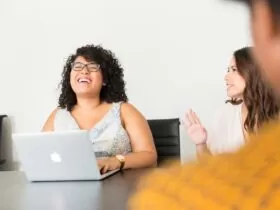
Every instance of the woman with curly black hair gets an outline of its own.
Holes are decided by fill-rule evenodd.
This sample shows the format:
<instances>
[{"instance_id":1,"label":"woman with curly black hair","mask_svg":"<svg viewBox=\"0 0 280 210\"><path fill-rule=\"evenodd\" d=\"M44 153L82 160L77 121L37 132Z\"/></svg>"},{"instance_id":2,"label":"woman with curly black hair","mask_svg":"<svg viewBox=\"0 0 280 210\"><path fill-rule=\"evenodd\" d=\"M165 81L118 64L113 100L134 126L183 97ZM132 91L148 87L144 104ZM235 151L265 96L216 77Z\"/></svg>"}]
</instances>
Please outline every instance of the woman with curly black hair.
<instances>
[{"instance_id":1,"label":"woman with curly black hair","mask_svg":"<svg viewBox=\"0 0 280 210\"><path fill-rule=\"evenodd\" d=\"M128 100L125 90L125 83L123 79L123 69L111 51L104 49L100 46L88 45L77 49L75 54L69 56L63 70L61 84L61 93L59 97L58 106L51 114L43 127L43 131L51 131L81 129L85 129L90 131L91 140L94 145L93 149L98 159L99 166L103 173L109 170L113 170L119 168L134 168L147 167L156 165L157 156L151 132L147 122L140 112L133 106L127 102Z\"/></svg>"}]
</instances>

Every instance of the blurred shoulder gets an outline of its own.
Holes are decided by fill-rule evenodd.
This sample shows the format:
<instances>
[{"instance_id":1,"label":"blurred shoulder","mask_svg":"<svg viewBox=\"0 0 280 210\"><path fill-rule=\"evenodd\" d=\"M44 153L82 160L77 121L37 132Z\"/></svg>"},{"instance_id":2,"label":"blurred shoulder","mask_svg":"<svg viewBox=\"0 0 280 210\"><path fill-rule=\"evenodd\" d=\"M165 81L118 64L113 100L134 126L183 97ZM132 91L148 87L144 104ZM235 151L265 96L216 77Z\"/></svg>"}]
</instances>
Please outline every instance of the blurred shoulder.
<instances>
[{"instance_id":1,"label":"blurred shoulder","mask_svg":"<svg viewBox=\"0 0 280 210\"><path fill-rule=\"evenodd\" d=\"M271 193L271 188L267 187L259 188L259 183L265 183L269 186L279 182L279 176L275 172L280 170L280 143L279 139L280 133L280 123L276 122L268 125L263 128L258 136L251 137L248 144L235 153L208 157L199 162L195 162L180 166L175 166L168 169L160 170L158 169L152 172L142 179L136 192L131 198L129 204L130 210L141 210L152 209L156 210L179 209L194 209L198 210L213 209L220 209L222 199L224 209L229 209L233 206L240 209L248 197L240 197L240 199L235 199L244 193L244 189L249 187L252 194L256 193L265 195L270 194L272 200L277 200L280 192L280 188L273 188L274 193ZM247 208L252 209L261 202L261 197L256 196L250 198ZM270 205L271 209L277 209L279 203L275 202ZM252 174L260 174L257 179L252 179ZM261 176L260 171L266 175ZM217 187L213 191L213 185ZM176 179L173 175L176 174Z\"/></svg>"}]
</instances>

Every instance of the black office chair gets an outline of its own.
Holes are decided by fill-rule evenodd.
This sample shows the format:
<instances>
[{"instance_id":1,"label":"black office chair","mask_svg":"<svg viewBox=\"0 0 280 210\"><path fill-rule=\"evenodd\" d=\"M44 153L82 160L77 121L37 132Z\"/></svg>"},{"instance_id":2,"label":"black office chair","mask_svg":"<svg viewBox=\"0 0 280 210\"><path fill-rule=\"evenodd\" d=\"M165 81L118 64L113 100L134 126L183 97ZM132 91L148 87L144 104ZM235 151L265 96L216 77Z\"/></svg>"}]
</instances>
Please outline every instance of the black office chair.
<instances>
[{"instance_id":1,"label":"black office chair","mask_svg":"<svg viewBox=\"0 0 280 210\"><path fill-rule=\"evenodd\" d=\"M2 141L3 134L2 130L3 132L3 120L6 116L7 118L7 115L0 115L0 165L4 164L5 162L5 160L1 159L1 148L3 140Z\"/></svg>"},{"instance_id":2,"label":"black office chair","mask_svg":"<svg viewBox=\"0 0 280 210\"><path fill-rule=\"evenodd\" d=\"M158 157L158 165L160 166L164 161L178 158L179 160L180 156L180 133L179 128L180 122L178 118L174 118L176 119L158 119L148 120L148 123L152 132L152 133L157 151Z\"/></svg>"}]
</instances>

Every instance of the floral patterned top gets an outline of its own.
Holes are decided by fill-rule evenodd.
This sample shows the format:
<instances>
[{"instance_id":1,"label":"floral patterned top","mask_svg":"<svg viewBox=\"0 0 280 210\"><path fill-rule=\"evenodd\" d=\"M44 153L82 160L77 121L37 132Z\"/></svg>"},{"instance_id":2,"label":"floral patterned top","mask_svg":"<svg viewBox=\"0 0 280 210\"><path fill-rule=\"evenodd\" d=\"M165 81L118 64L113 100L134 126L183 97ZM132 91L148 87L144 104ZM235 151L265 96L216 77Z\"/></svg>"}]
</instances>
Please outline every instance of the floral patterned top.
<instances>
[{"instance_id":1,"label":"floral patterned top","mask_svg":"<svg viewBox=\"0 0 280 210\"><path fill-rule=\"evenodd\" d=\"M113 103L111 109L107 113L93 128L89 130L90 134L90 140L92 143L92 147L95 154L98 158L114 156L120 154L124 154L128 153L132 151L129 137L126 131L123 127L121 121L120 112L121 102L117 103ZM73 117L70 112L65 109L58 109L55 117L54 124L54 131L72 130L76 129L80 129L77 123Z\"/></svg>"}]
</instances>

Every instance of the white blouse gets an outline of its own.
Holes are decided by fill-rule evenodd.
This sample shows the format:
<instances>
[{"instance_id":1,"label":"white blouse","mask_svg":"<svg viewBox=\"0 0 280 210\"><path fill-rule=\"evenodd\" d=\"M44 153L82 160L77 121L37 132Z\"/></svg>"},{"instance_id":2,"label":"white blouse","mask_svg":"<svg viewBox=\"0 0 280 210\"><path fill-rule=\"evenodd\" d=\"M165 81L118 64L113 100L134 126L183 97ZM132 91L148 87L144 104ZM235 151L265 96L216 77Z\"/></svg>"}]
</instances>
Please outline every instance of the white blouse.
<instances>
[{"instance_id":1,"label":"white blouse","mask_svg":"<svg viewBox=\"0 0 280 210\"><path fill-rule=\"evenodd\" d=\"M206 127L208 135L207 141L207 145L212 154L217 154L234 152L244 145L245 143L242 126L242 116L241 112L242 104L238 105L233 105L227 102L219 111L214 119L214 120L210 126Z\"/></svg>"}]
</instances>

